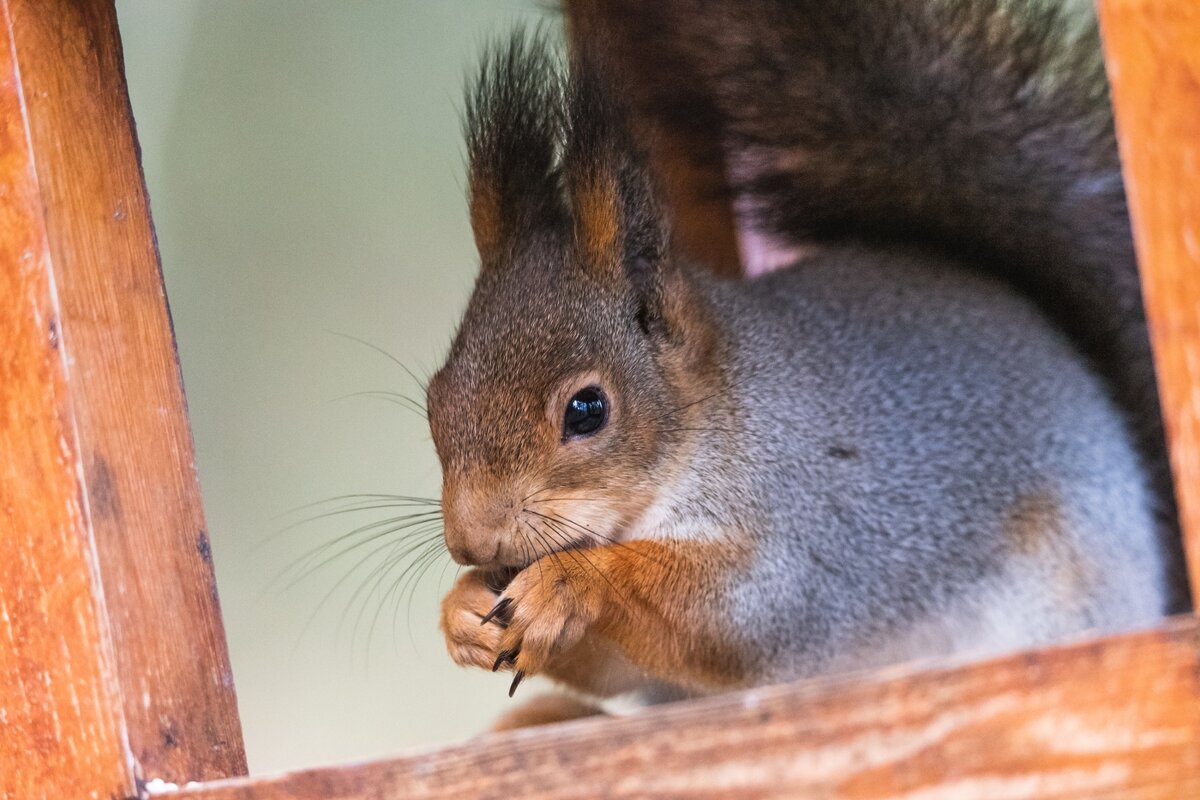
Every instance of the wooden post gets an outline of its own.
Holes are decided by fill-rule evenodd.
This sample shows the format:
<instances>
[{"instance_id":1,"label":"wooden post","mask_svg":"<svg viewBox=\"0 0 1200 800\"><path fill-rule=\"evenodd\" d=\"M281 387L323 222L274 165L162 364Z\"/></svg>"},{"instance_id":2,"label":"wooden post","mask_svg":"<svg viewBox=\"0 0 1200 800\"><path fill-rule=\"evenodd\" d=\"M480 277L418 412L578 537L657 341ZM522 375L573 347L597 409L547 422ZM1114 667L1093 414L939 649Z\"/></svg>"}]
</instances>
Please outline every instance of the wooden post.
<instances>
[{"instance_id":1,"label":"wooden post","mask_svg":"<svg viewBox=\"0 0 1200 800\"><path fill-rule=\"evenodd\" d=\"M1193 593L1200 587L1200 4L1194 0L1102 0L1099 4L1127 192L1133 221L1143 287Z\"/></svg>"},{"instance_id":2,"label":"wooden post","mask_svg":"<svg viewBox=\"0 0 1200 800\"><path fill-rule=\"evenodd\" d=\"M245 761L173 341L127 98L112 0L0 0L0 131L0 447L0 796L16 798L124 797L134 793L137 779L159 778L176 783L245 774Z\"/></svg>"},{"instance_id":3,"label":"wooden post","mask_svg":"<svg viewBox=\"0 0 1200 800\"><path fill-rule=\"evenodd\" d=\"M13 49L7 8L0 33L0 300L0 547L0 767L0 794L5 798L76 797L127 797L135 790L122 732L123 718L115 698L117 688L107 647L103 599L94 578L96 565L79 477L79 446L70 411L66 359L61 350L59 309L50 271L50 259Z\"/></svg>"}]
</instances>

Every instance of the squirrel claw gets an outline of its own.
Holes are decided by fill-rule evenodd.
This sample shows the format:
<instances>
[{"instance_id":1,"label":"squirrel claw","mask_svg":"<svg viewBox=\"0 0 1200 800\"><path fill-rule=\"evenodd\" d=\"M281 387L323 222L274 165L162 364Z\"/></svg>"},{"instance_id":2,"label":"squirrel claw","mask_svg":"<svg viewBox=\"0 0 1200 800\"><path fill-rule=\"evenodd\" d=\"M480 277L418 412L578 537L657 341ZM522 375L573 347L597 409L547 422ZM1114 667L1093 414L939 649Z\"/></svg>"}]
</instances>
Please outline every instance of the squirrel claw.
<instances>
[{"instance_id":1,"label":"squirrel claw","mask_svg":"<svg viewBox=\"0 0 1200 800\"><path fill-rule=\"evenodd\" d=\"M515 664L515 661L520 652L519 648L503 650L499 653L492 667L492 672L496 672L503 663Z\"/></svg>"},{"instance_id":2,"label":"squirrel claw","mask_svg":"<svg viewBox=\"0 0 1200 800\"><path fill-rule=\"evenodd\" d=\"M499 615L503 614L508 608L512 602L512 598L504 597L499 600L488 613L481 620L481 625L487 624ZM506 625L502 620L497 623L506 628Z\"/></svg>"},{"instance_id":3,"label":"squirrel claw","mask_svg":"<svg viewBox=\"0 0 1200 800\"><path fill-rule=\"evenodd\" d=\"M511 698L514 694L517 688L525 676L525 670L519 670L515 675L509 689L508 696Z\"/></svg>"}]
</instances>

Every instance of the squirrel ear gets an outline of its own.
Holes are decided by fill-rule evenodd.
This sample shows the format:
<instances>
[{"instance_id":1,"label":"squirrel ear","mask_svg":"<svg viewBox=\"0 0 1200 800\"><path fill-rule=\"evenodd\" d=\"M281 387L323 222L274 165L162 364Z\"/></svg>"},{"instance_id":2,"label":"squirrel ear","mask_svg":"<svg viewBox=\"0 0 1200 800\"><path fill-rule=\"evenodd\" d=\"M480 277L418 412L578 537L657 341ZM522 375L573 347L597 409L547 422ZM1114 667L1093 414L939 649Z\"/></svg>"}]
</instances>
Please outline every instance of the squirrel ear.
<instances>
[{"instance_id":1,"label":"squirrel ear","mask_svg":"<svg viewBox=\"0 0 1200 800\"><path fill-rule=\"evenodd\" d=\"M492 45L485 54L479 74L468 88L464 125L469 161L469 210L471 223L484 271L504 262L503 253L515 239L541 227L561 225L564 214L557 157L563 136L563 81L559 64L543 31L528 35L518 28L507 41Z\"/></svg>"},{"instance_id":2,"label":"squirrel ear","mask_svg":"<svg viewBox=\"0 0 1200 800\"><path fill-rule=\"evenodd\" d=\"M623 273L622 214L620 194L616 176L591 164L580 165L567 161L571 166L568 170L568 189L571 200L574 242L585 269L608 282L621 280Z\"/></svg>"},{"instance_id":3,"label":"squirrel ear","mask_svg":"<svg viewBox=\"0 0 1200 800\"><path fill-rule=\"evenodd\" d=\"M636 290L649 289L665 251L666 225L657 200L653 179L629 131L627 112L615 101L616 94L605 81L616 76L604 74L586 48L572 59L566 102L568 111L567 138L563 160L575 244L586 271L607 284L622 285L632 282Z\"/></svg>"}]
</instances>

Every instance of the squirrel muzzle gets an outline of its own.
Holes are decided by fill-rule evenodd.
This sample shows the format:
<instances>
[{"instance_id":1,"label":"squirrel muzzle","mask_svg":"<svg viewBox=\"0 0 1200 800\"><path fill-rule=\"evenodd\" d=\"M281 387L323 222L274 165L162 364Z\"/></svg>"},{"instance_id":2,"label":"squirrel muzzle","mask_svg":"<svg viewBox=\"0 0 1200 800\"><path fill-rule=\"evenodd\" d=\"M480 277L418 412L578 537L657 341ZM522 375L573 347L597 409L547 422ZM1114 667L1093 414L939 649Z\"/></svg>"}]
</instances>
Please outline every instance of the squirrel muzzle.
<instances>
[{"instance_id":1,"label":"squirrel muzzle","mask_svg":"<svg viewBox=\"0 0 1200 800\"><path fill-rule=\"evenodd\" d=\"M475 487L455 481L445 481L442 500L445 542L453 559L461 565L480 566L505 564L513 559L512 547L507 543L514 538L507 531L514 525L515 515L506 500L509 493L491 488Z\"/></svg>"}]
</instances>

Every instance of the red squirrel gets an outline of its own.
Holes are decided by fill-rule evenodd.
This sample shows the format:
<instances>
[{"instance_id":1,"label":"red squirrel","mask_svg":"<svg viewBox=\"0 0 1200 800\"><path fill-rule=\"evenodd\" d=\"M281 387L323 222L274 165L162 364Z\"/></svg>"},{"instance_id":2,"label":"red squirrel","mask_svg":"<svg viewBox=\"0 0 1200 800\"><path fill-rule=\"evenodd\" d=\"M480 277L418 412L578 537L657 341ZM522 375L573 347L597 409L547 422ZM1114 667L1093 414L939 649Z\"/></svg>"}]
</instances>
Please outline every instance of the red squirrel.
<instances>
[{"instance_id":1,"label":"red squirrel","mask_svg":"<svg viewBox=\"0 0 1200 800\"><path fill-rule=\"evenodd\" d=\"M1087 631L1113 631L1149 624L1177 602L1170 498L1144 318L1095 25L1036 0L662 0L649 4L612 0L584 10L605 16L605 31L563 59L542 35L517 34L489 52L468 95L469 216L480 257L480 276L445 363L427 386L429 420L442 469L445 543L465 570L442 604L441 627L457 664L512 672L511 693L526 675L546 675L588 697L638 691L649 700L682 697L934 655L1016 649ZM686 135L703 131L720 141L740 226L801 256L786 268L746 281L719 278L677 253L656 173L635 118ZM563 700L558 718L592 713L592 704ZM543 700L529 719L557 718Z\"/></svg>"}]
</instances>

